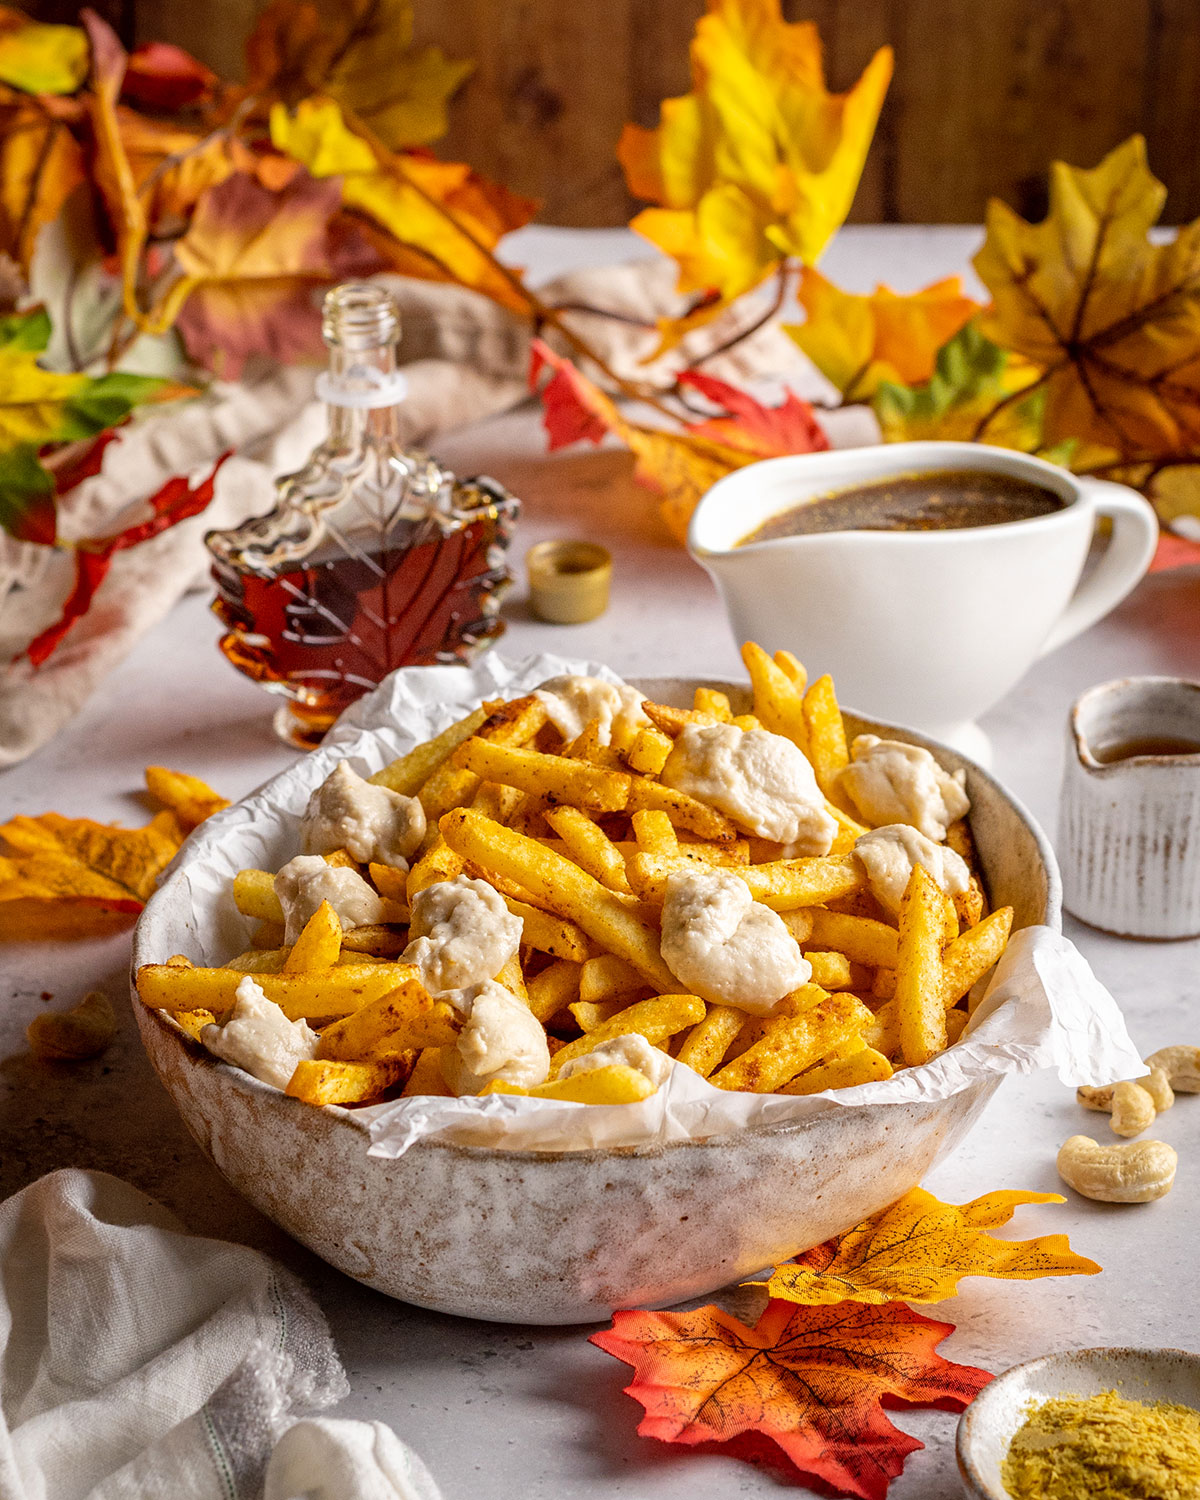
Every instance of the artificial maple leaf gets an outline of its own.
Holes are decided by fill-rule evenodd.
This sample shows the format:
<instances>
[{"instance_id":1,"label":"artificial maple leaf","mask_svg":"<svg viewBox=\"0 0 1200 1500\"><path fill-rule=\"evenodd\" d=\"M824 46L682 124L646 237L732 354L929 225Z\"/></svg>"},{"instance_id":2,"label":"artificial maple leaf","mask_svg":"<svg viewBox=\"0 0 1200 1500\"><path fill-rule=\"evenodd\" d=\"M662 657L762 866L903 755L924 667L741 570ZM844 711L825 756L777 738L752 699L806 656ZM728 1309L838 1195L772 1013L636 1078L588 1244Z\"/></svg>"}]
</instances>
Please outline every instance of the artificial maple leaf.
<instances>
[{"instance_id":1,"label":"artificial maple leaf","mask_svg":"<svg viewBox=\"0 0 1200 1500\"><path fill-rule=\"evenodd\" d=\"M150 516L103 540L77 543L74 548L76 571L74 585L57 620L37 635L24 652L35 667L41 666L61 643L73 623L87 612L97 591L110 569L113 556L118 552L140 544L204 510L213 498L216 476L229 454L221 457L205 479L193 487L186 477L176 476L169 480L146 502L151 512Z\"/></svg>"},{"instance_id":2,"label":"artificial maple leaf","mask_svg":"<svg viewBox=\"0 0 1200 1500\"><path fill-rule=\"evenodd\" d=\"M211 96L218 82L217 75L182 48L172 44L154 41L138 47L129 57L123 82L123 97L148 110L170 113L205 100Z\"/></svg>"},{"instance_id":3,"label":"artificial maple leaf","mask_svg":"<svg viewBox=\"0 0 1200 1500\"><path fill-rule=\"evenodd\" d=\"M657 130L627 125L617 151L632 194L663 206L641 212L631 225L679 262L681 292L715 289L728 301L755 286L773 267L790 255L813 264L848 213L893 68L890 48L880 49L850 93L835 96L826 90L818 32L812 23L788 24L781 17L779 0L709 0L708 14L698 22L690 50L693 90L688 95L664 101Z\"/></svg>"},{"instance_id":4,"label":"artificial maple leaf","mask_svg":"<svg viewBox=\"0 0 1200 1500\"><path fill-rule=\"evenodd\" d=\"M0 6L0 81L32 94L70 94L80 87L87 75L88 45L84 33L76 27L44 24L32 21L20 11L7 6Z\"/></svg>"},{"instance_id":5,"label":"artificial maple leaf","mask_svg":"<svg viewBox=\"0 0 1200 1500\"><path fill-rule=\"evenodd\" d=\"M475 68L472 61L450 61L436 45L413 51L413 13L411 0L276 0L262 11L247 46L247 74L252 94L276 94L289 105L319 92L330 96L364 121L384 144L393 150L433 142L446 132L446 102Z\"/></svg>"},{"instance_id":6,"label":"artificial maple leaf","mask_svg":"<svg viewBox=\"0 0 1200 1500\"><path fill-rule=\"evenodd\" d=\"M184 801L189 812L215 811L228 803L198 779L159 768L147 768L147 784L168 807L142 828L131 829L48 813L35 817L18 816L0 827L0 843L11 852L0 854L0 939L18 940L89 936L126 921L142 909L163 869L171 861L190 828L178 811L174 794L185 786L188 794Z\"/></svg>"},{"instance_id":7,"label":"artificial maple leaf","mask_svg":"<svg viewBox=\"0 0 1200 1500\"><path fill-rule=\"evenodd\" d=\"M1031 225L998 201L988 206L986 242L973 263L994 299L981 324L986 335L1034 364L1046 389L1045 428L1050 442L1071 439L1105 445L1128 457L1195 451L1200 445L1200 221L1181 229L1168 244L1152 245L1147 234L1164 206L1165 190L1147 169L1144 140L1134 135L1089 172L1056 161L1051 170L1049 212L1043 222Z\"/></svg>"},{"instance_id":8,"label":"artificial maple leaf","mask_svg":"<svg viewBox=\"0 0 1200 1500\"><path fill-rule=\"evenodd\" d=\"M174 245L174 255L185 276L174 294L182 306L175 321L191 356L225 378L236 379L250 355L261 354L285 363L321 356L320 319L314 301L315 291L338 277L340 255L330 227L342 198L337 181L318 182L303 172L279 191L271 191L247 173L235 172L202 194L187 233Z\"/></svg>"},{"instance_id":9,"label":"artificial maple leaf","mask_svg":"<svg viewBox=\"0 0 1200 1500\"><path fill-rule=\"evenodd\" d=\"M992 1377L987 1372L947 1361L934 1351L954 1325L929 1320L899 1302L876 1308L846 1301L835 1306L807 1307L772 1299L752 1330L713 1305L685 1313L617 1311L611 1328L591 1336L591 1342L634 1367L637 1375L627 1390L647 1411L638 1432L674 1443L726 1442L744 1433L759 1432L776 1443L798 1470L861 1500L881 1500L909 1454L924 1445L889 1422L881 1404L933 1405L961 1411Z\"/></svg>"},{"instance_id":10,"label":"artificial maple leaf","mask_svg":"<svg viewBox=\"0 0 1200 1500\"><path fill-rule=\"evenodd\" d=\"M798 297L807 315L804 325L784 325L785 330L848 402L869 399L884 380L908 387L923 383L933 377L936 354L980 308L963 293L960 277L948 277L909 295L899 295L880 284L869 297L845 293L811 267L803 268Z\"/></svg>"},{"instance_id":11,"label":"artificial maple leaf","mask_svg":"<svg viewBox=\"0 0 1200 1500\"><path fill-rule=\"evenodd\" d=\"M762 457L827 450L830 445L814 414L812 406L786 389L783 401L777 406L766 406L738 387L697 371L685 371L679 375L679 383L693 389L724 410L725 414L687 425L688 432L696 437L707 438Z\"/></svg>"},{"instance_id":12,"label":"artificial maple leaf","mask_svg":"<svg viewBox=\"0 0 1200 1500\"><path fill-rule=\"evenodd\" d=\"M202 193L239 171L262 179L260 168L271 159L258 156L238 137L225 132L203 133L165 121L151 119L133 110L120 106L116 113L117 126L150 236L159 241L185 234ZM290 173L279 183L264 185L282 187L297 170L289 163Z\"/></svg>"},{"instance_id":13,"label":"artificial maple leaf","mask_svg":"<svg viewBox=\"0 0 1200 1500\"><path fill-rule=\"evenodd\" d=\"M937 439L969 441L975 439L981 428L983 441L1026 451L1039 451L1043 445L1044 391L1039 387L1036 367L1003 349L982 334L976 322L969 322L938 351L934 373L926 384L911 388L883 380L871 400L886 442Z\"/></svg>"},{"instance_id":14,"label":"artificial maple leaf","mask_svg":"<svg viewBox=\"0 0 1200 1500\"><path fill-rule=\"evenodd\" d=\"M0 104L0 252L9 255L28 274L39 232L58 217L69 194L85 180L83 152L66 122L47 109L41 101L33 98Z\"/></svg>"},{"instance_id":15,"label":"artificial maple leaf","mask_svg":"<svg viewBox=\"0 0 1200 1500\"><path fill-rule=\"evenodd\" d=\"M270 132L276 148L302 163L315 178L339 177L345 206L366 215L379 229L372 237L394 270L424 279L447 280L467 286L520 313L529 312L529 302L488 255L503 235L529 221L537 205L489 181L462 164L442 162L420 153L389 154L382 163L373 147L349 128L337 103L328 97L301 101L292 113L280 104L271 109Z\"/></svg>"},{"instance_id":16,"label":"artificial maple leaf","mask_svg":"<svg viewBox=\"0 0 1200 1500\"><path fill-rule=\"evenodd\" d=\"M800 1303L825 1304L849 1299L870 1304L896 1301L936 1302L957 1294L959 1279L977 1275L1016 1280L1100 1272L1101 1266L1071 1251L1066 1235L1049 1235L1026 1241L1000 1241L985 1232L1009 1221L1018 1205L1065 1202L1061 1195L999 1190L961 1206L944 1204L919 1186L884 1210L837 1237L776 1268L768 1284L769 1295Z\"/></svg>"}]
</instances>

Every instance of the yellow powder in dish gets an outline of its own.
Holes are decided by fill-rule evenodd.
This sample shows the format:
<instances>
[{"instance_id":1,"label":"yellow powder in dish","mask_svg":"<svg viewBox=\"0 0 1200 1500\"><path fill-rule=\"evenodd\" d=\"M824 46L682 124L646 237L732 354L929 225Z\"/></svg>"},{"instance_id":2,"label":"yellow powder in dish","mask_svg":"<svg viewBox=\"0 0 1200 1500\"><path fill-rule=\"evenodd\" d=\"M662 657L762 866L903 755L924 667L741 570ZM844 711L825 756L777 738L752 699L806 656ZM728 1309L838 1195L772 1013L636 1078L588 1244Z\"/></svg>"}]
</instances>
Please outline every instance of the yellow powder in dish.
<instances>
[{"instance_id":1,"label":"yellow powder in dish","mask_svg":"<svg viewBox=\"0 0 1200 1500\"><path fill-rule=\"evenodd\" d=\"M1114 1390L1088 1398L1058 1398L1030 1408L1025 1422L1013 1438L1002 1469L1003 1483L1014 1500L1196 1500L1200 1495L1200 1410L1162 1402L1148 1404L1122 1397Z\"/></svg>"}]
</instances>

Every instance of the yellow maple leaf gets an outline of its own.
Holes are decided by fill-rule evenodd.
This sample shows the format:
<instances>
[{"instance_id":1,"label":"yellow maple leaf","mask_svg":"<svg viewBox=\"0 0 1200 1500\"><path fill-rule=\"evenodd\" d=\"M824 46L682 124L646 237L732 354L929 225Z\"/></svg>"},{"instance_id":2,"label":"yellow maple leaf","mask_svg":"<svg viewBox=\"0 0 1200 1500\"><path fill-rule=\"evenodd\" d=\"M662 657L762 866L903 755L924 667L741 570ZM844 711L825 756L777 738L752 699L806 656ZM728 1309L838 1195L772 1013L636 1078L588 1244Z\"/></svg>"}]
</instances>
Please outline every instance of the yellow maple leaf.
<instances>
[{"instance_id":1,"label":"yellow maple leaf","mask_svg":"<svg viewBox=\"0 0 1200 1500\"><path fill-rule=\"evenodd\" d=\"M32 94L69 94L78 89L86 77L88 68L88 44L84 32L77 27L45 24L32 21L19 10L0 4L0 81Z\"/></svg>"},{"instance_id":2,"label":"yellow maple leaf","mask_svg":"<svg viewBox=\"0 0 1200 1500\"><path fill-rule=\"evenodd\" d=\"M797 296L807 315L803 325L784 325L785 330L848 402L869 399L884 380L910 386L930 380L938 351L980 309L963 291L960 277L948 277L911 294L900 296L881 284L868 297L844 292L812 268L804 267Z\"/></svg>"},{"instance_id":3,"label":"yellow maple leaf","mask_svg":"<svg viewBox=\"0 0 1200 1500\"><path fill-rule=\"evenodd\" d=\"M960 1206L943 1203L922 1188L915 1188L894 1204L836 1238L775 1269L766 1288L772 1297L808 1304L836 1303L846 1300L877 1304L892 1301L933 1303L957 1294L959 1280L966 1275L1016 1280L1098 1273L1100 1265L1071 1251L1066 1235L1048 1235L1025 1241L1003 1241L985 1232L1008 1222L1019 1205L1064 1202L1062 1195L999 1190Z\"/></svg>"},{"instance_id":4,"label":"yellow maple leaf","mask_svg":"<svg viewBox=\"0 0 1200 1500\"><path fill-rule=\"evenodd\" d=\"M691 47L692 93L664 102L657 130L627 125L617 149L632 193L662 206L639 213L631 225L679 262L681 292L717 289L727 301L754 287L780 261L793 256L813 264L849 211L893 67L890 48L878 51L853 89L841 96L826 90L818 31L813 23L785 23L778 0L709 0L708 14L699 21Z\"/></svg>"},{"instance_id":5,"label":"yellow maple leaf","mask_svg":"<svg viewBox=\"0 0 1200 1500\"><path fill-rule=\"evenodd\" d=\"M38 99L16 99L0 104L0 252L8 254L28 273L39 231L57 218L68 196L84 179L84 153L64 121L53 116Z\"/></svg>"},{"instance_id":6,"label":"yellow maple leaf","mask_svg":"<svg viewBox=\"0 0 1200 1500\"><path fill-rule=\"evenodd\" d=\"M413 9L411 0L276 0L261 12L247 47L247 73L253 94L275 93L291 105L314 93L326 93L367 123L390 149L430 143L445 133L447 101L474 69L473 61L448 59L436 45L413 51Z\"/></svg>"},{"instance_id":7,"label":"yellow maple leaf","mask_svg":"<svg viewBox=\"0 0 1200 1500\"><path fill-rule=\"evenodd\" d=\"M521 313L529 311L529 303L487 255L504 234L528 221L537 205L479 177L465 164L443 162L425 155L390 154L382 163L373 147L349 127L338 104L330 98L301 100L293 112L277 103L270 114L271 138L276 148L304 165L315 178L341 177L343 204L366 215L378 229L371 237L398 271L425 279L448 280L466 285Z\"/></svg>"},{"instance_id":8,"label":"yellow maple leaf","mask_svg":"<svg viewBox=\"0 0 1200 1500\"><path fill-rule=\"evenodd\" d=\"M24 444L40 447L79 436L71 420L70 403L93 383L83 374L54 372L43 369L38 362L49 331L48 319L14 318L0 321L0 453Z\"/></svg>"},{"instance_id":9,"label":"yellow maple leaf","mask_svg":"<svg viewBox=\"0 0 1200 1500\"><path fill-rule=\"evenodd\" d=\"M1040 224L1030 224L999 201L989 204L986 240L974 263L994 300L981 325L990 338L1034 363L1046 390L1045 426L1048 440L1086 440L1131 457L1194 451L1200 443L1200 220L1180 230L1168 244L1153 245L1147 235L1164 206L1165 190L1147 168L1144 139L1136 135L1110 153L1094 170L1080 170L1057 161L1051 169L1050 211Z\"/></svg>"}]
</instances>

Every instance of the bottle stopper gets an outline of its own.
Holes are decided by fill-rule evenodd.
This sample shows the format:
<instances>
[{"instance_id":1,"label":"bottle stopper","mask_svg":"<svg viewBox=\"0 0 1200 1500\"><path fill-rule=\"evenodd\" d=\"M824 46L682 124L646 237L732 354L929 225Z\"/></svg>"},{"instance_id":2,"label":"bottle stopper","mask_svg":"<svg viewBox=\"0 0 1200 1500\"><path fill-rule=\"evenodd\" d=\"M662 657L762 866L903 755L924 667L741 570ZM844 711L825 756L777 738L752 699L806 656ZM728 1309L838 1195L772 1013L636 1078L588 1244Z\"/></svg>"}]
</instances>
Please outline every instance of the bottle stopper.
<instances>
[{"instance_id":1,"label":"bottle stopper","mask_svg":"<svg viewBox=\"0 0 1200 1500\"><path fill-rule=\"evenodd\" d=\"M612 567L611 555L604 547L591 542L577 540L558 540L539 543L530 549L526 558L529 583L530 605L535 615L543 621L559 624L583 623L601 615L608 606Z\"/></svg>"}]
</instances>

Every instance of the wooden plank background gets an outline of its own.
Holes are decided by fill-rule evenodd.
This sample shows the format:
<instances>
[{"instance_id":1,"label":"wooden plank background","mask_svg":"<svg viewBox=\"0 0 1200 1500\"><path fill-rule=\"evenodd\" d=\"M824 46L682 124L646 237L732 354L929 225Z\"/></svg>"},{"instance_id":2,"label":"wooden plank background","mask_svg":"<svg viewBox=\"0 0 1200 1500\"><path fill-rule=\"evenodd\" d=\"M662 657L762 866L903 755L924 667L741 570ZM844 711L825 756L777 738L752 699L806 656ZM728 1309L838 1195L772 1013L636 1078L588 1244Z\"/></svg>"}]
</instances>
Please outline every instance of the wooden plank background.
<instances>
[{"instance_id":1,"label":"wooden plank background","mask_svg":"<svg viewBox=\"0 0 1200 1500\"><path fill-rule=\"evenodd\" d=\"M1136 129L1148 136L1151 166L1170 188L1166 217L1173 223L1200 216L1200 0L783 0L788 19L815 19L824 39L831 86L848 88L876 48L889 41L897 51L896 74L851 218L871 222L977 222L990 195L1000 195L1029 216L1044 210L1046 166L1055 156L1086 167ZM477 69L454 103L451 131L437 149L543 201L542 221L570 225L619 224L634 210L612 152L625 120L654 125L660 99L688 88L687 44L703 0L415 0L417 41L440 43L452 56L474 57ZM165 39L186 46L225 76L237 76L256 0L100 0L99 6L130 40ZM34 0L35 13L47 19L73 19L77 8L62 0Z\"/></svg>"}]
</instances>

